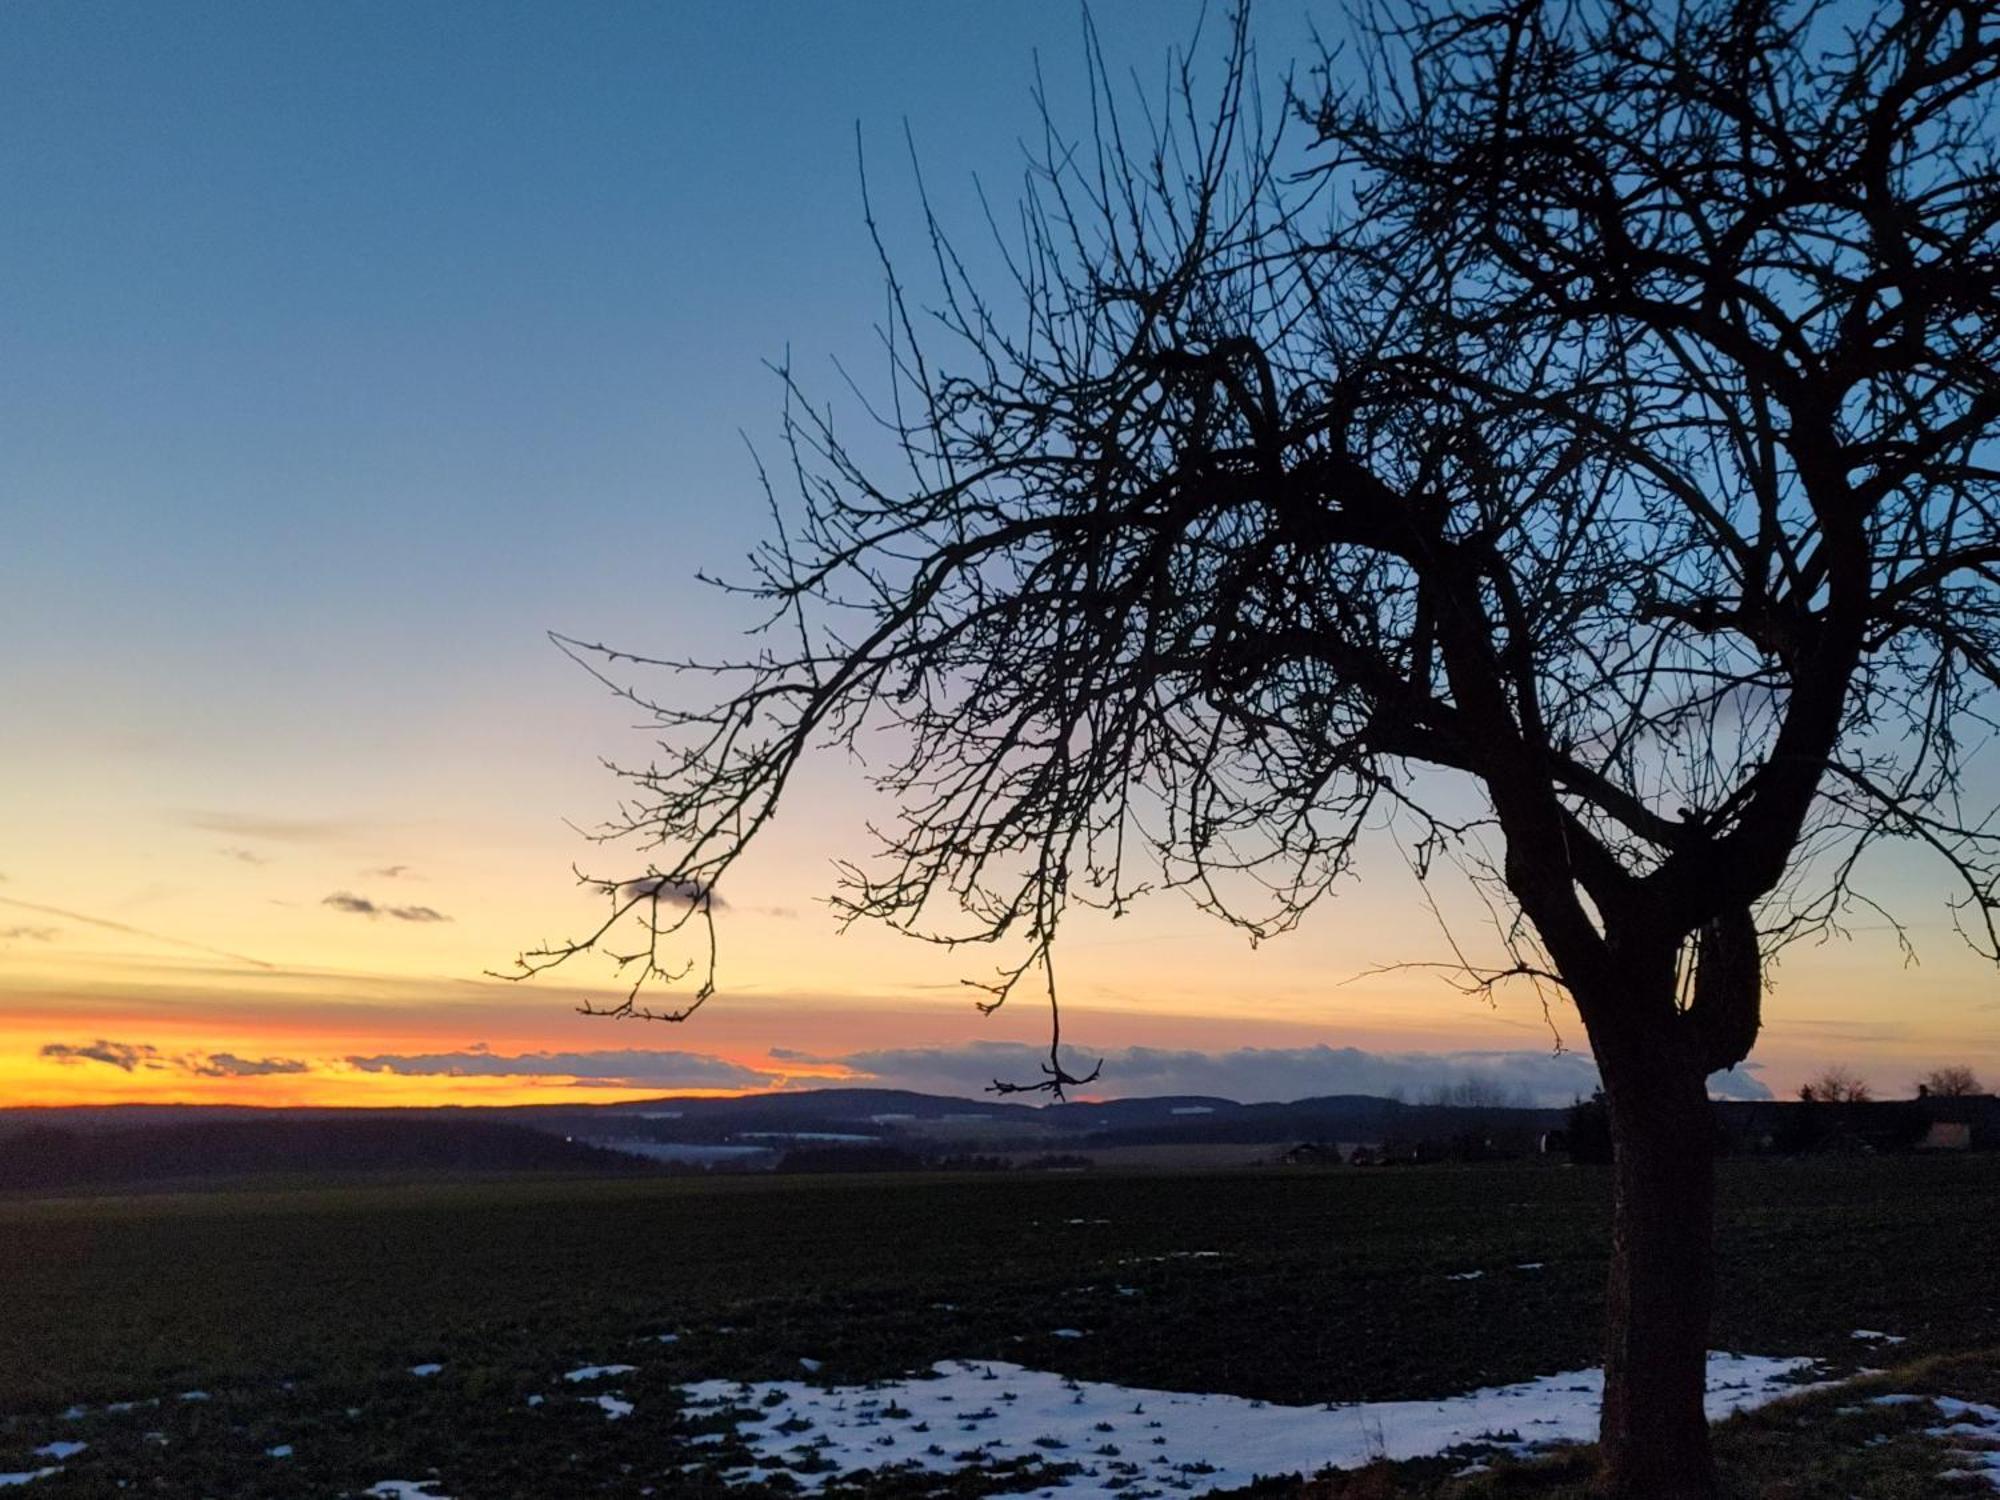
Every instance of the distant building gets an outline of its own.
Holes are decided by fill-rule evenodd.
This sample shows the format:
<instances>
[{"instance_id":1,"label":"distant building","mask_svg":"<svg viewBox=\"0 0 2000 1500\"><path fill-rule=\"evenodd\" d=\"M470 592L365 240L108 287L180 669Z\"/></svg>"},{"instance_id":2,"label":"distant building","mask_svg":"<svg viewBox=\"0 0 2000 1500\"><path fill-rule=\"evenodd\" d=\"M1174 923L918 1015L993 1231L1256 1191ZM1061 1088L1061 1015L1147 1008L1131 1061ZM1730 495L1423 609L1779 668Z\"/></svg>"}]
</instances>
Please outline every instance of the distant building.
<instances>
[{"instance_id":1,"label":"distant building","mask_svg":"<svg viewBox=\"0 0 2000 1500\"><path fill-rule=\"evenodd\" d=\"M1919 1149L1964 1151L1972 1148L1972 1127L1966 1123L1941 1121L1933 1121L1924 1140L1919 1144Z\"/></svg>"},{"instance_id":2,"label":"distant building","mask_svg":"<svg viewBox=\"0 0 2000 1500\"><path fill-rule=\"evenodd\" d=\"M1279 1161L1288 1166L1325 1167L1341 1165L1343 1159L1338 1145L1315 1142L1302 1142L1285 1151Z\"/></svg>"}]
</instances>

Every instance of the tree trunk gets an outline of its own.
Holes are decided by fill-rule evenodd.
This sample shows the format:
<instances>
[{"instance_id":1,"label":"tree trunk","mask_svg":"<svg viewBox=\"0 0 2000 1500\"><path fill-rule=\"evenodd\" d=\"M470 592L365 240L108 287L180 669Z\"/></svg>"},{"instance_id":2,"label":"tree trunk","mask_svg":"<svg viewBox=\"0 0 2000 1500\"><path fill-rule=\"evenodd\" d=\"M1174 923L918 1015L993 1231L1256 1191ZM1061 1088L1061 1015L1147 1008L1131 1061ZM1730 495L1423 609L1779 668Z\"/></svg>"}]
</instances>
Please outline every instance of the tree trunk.
<instances>
[{"instance_id":1,"label":"tree trunk","mask_svg":"<svg viewBox=\"0 0 2000 1500\"><path fill-rule=\"evenodd\" d=\"M1601 1493L1623 1500L1709 1500L1719 1494L1704 1407L1707 1348L1714 1294L1714 1122L1699 1061L1652 1052L1635 1066L1617 1067L1602 1059L1614 1150L1614 1215L1601 1432Z\"/></svg>"}]
</instances>

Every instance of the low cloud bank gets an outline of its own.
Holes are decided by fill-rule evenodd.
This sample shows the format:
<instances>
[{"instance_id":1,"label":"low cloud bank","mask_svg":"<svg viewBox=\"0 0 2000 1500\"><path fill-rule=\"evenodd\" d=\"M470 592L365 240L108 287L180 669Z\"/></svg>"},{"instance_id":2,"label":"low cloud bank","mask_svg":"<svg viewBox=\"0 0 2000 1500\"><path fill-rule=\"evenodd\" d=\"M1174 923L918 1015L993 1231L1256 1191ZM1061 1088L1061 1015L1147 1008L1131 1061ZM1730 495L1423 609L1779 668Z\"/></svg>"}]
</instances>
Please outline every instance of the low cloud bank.
<instances>
[{"instance_id":1,"label":"low cloud bank","mask_svg":"<svg viewBox=\"0 0 2000 1500\"><path fill-rule=\"evenodd\" d=\"M1216 1052L1134 1046L1104 1052L1102 1073L1089 1090L1093 1096L1210 1095L1252 1103L1349 1094L1427 1101L1562 1105L1598 1087L1597 1069L1588 1054L1534 1050L1469 1050L1433 1053L1375 1053L1356 1048L1320 1045L1291 1048L1248 1047ZM951 1047L870 1050L811 1060L789 1049L771 1049L774 1060L836 1062L864 1075L856 1083L943 1093L976 1093L995 1081L1038 1081L1046 1051L1028 1044L980 1042ZM1759 1099L1772 1097L1751 1063L1710 1079L1710 1091L1719 1097ZM1065 1047L1065 1069L1081 1076L1097 1064L1101 1054Z\"/></svg>"},{"instance_id":2,"label":"low cloud bank","mask_svg":"<svg viewBox=\"0 0 2000 1500\"><path fill-rule=\"evenodd\" d=\"M42 1057L68 1065L99 1064L115 1068L125 1073L162 1072L202 1078L232 1078L304 1073L310 1068L306 1061L289 1058L245 1058L229 1052L210 1053L202 1052L167 1053L153 1045L121 1042L100 1038L84 1044L48 1043L39 1050Z\"/></svg>"},{"instance_id":3,"label":"low cloud bank","mask_svg":"<svg viewBox=\"0 0 2000 1500\"><path fill-rule=\"evenodd\" d=\"M421 1054L387 1054L347 1057L346 1062L362 1071L424 1077L561 1077L586 1085L632 1088L710 1088L759 1089L776 1085L772 1070L750 1068L712 1055L678 1051L640 1049L502 1054L477 1046L462 1051Z\"/></svg>"}]
</instances>

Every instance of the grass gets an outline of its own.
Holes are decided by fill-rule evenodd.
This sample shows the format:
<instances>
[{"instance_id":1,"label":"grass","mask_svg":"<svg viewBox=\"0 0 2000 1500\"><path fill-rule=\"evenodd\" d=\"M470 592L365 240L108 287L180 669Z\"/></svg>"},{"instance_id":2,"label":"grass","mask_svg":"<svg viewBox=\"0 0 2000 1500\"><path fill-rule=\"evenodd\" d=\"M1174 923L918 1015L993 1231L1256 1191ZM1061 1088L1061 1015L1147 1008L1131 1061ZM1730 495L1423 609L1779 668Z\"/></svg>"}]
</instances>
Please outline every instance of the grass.
<instances>
[{"instance_id":1,"label":"grass","mask_svg":"<svg viewBox=\"0 0 2000 1500\"><path fill-rule=\"evenodd\" d=\"M697 1377L798 1378L802 1355L823 1362L815 1379L844 1384L903 1373L944 1357L997 1358L1086 1378L1302 1402L1439 1396L1594 1362L1605 1272L1607 1182L1601 1171L1532 1166L1193 1175L508 1180L271 1186L129 1197L0 1201L0 1413L0 1470L38 1467L31 1448L58 1436L92 1443L33 1495L157 1494L333 1494L436 1467L456 1496L699 1493L738 1453L727 1444L694 1446L678 1419L678 1384ZM1721 1348L1866 1358L1849 1333L1867 1327L1909 1336L1898 1357L1923 1358L2000 1345L2000 1301L1989 1259L2000 1225L2000 1161L1907 1159L1729 1163L1723 1175ZM638 1410L616 1423L554 1379L566 1367L616 1360L641 1366L617 1384ZM105 1413L102 1403L194 1390L212 1398ZM427 1381L406 1371L431 1360L446 1368ZM964 1476L959 1493L978 1494L992 1477ZM1405 1469L1397 1485L1445 1482Z\"/></svg>"}]
</instances>

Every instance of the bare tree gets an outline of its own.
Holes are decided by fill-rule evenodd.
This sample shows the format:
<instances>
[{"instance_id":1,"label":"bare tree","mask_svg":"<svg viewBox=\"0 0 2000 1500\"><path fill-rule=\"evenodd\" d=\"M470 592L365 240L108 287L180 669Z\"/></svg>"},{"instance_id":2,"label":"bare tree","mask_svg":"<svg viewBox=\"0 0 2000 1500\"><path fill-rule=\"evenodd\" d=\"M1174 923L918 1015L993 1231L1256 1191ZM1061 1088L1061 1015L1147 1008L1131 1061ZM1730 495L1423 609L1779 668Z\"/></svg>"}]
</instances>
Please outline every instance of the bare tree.
<instances>
[{"instance_id":1,"label":"bare tree","mask_svg":"<svg viewBox=\"0 0 2000 1500\"><path fill-rule=\"evenodd\" d=\"M1824 1069L1800 1089L1801 1101L1834 1104L1867 1103L1873 1100L1873 1091L1866 1081L1844 1065L1834 1064Z\"/></svg>"},{"instance_id":2,"label":"bare tree","mask_svg":"<svg viewBox=\"0 0 2000 1500\"><path fill-rule=\"evenodd\" d=\"M1954 1098L1977 1096L1984 1092L1984 1088L1971 1068L1961 1065L1940 1067L1930 1072L1918 1087L1919 1094L1935 1097Z\"/></svg>"},{"instance_id":3,"label":"bare tree","mask_svg":"<svg viewBox=\"0 0 2000 1500\"><path fill-rule=\"evenodd\" d=\"M1498 1080L1475 1074L1461 1078L1453 1082L1441 1083L1426 1091L1422 1103L1430 1106L1485 1110L1494 1110L1532 1107L1533 1101L1525 1089L1511 1088Z\"/></svg>"},{"instance_id":4,"label":"bare tree","mask_svg":"<svg viewBox=\"0 0 2000 1500\"><path fill-rule=\"evenodd\" d=\"M1607 1492L1655 1499L1716 1493L1701 1400L1713 1284L1710 1074L1743 1060L1759 1032L1763 960L1781 942L1843 921L1862 851L1881 838L1909 839L1942 858L1963 886L1962 929L1991 953L2000 847L1957 793L1999 672L2000 193L1992 137L2000 46L1990 5L1929 0L1850 11L1778 0L1410 0L1263 112L1240 17L1220 91L1199 89L1185 64L1143 112L1117 108L1101 63L1081 136L1050 128L1018 214L1000 236L1012 284L980 286L934 224L929 292L888 275L888 385L870 413L904 458L884 473L787 377L788 475L746 589L771 610L761 646L738 663L658 662L569 641L566 647L659 717L666 744L610 830L652 851L644 875L603 880L604 926L523 960L530 972L597 947L633 979L615 1013L681 1016L711 993L713 892L772 816L799 761L829 745L865 757L896 813L837 888L839 909L948 944L1011 944L986 1003L1033 982L1055 1004L1053 945L1065 911L1177 888L1254 938L1288 929L1353 866L1368 828L1388 826L1425 874L1453 858L1498 898L1510 953L1468 981L1526 980L1575 1005L1601 1070L1616 1150L1602 1441ZM649 664L726 676L698 705L659 702L634 684ZM647 998L686 961L693 989L677 1009ZM1052 1047L1044 1087L1073 1083Z\"/></svg>"}]
</instances>

